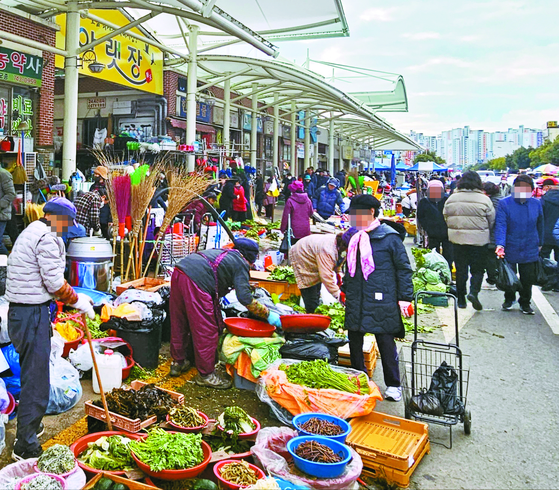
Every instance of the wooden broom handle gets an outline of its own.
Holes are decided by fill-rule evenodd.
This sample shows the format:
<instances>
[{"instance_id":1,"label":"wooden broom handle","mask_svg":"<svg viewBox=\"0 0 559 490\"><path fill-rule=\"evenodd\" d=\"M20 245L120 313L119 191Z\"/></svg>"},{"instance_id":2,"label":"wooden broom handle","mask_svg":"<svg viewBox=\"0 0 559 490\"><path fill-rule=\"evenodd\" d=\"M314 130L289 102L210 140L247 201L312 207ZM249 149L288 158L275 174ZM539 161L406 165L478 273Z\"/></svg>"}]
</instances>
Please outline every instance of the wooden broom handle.
<instances>
[{"instance_id":1,"label":"wooden broom handle","mask_svg":"<svg viewBox=\"0 0 559 490\"><path fill-rule=\"evenodd\" d=\"M109 431L113 431L112 424L110 414L106 400L104 390L103 390L101 378L98 369L96 358L93 347L91 334L89 328L87 324L87 319L85 314L82 314L82 320L90 348L95 374L96 375L104 409L106 416L106 420Z\"/></svg>"}]
</instances>

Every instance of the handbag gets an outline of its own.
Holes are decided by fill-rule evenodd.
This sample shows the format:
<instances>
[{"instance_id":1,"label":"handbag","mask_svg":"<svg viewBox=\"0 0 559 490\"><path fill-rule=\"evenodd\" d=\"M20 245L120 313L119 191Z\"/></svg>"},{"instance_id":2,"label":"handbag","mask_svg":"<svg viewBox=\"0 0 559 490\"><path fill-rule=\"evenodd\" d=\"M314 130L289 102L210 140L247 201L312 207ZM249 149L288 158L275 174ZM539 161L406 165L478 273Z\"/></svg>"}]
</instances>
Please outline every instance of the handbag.
<instances>
[{"instance_id":1,"label":"handbag","mask_svg":"<svg viewBox=\"0 0 559 490\"><path fill-rule=\"evenodd\" d=\"M288 227L285 232L279 248L279 252L284 254L287 256L290 248L291 246L291 238L293 238L293 235L291 227L291 216L288 216Z\"/></svg>"},{"instance_id":2,"label":"handbag","mask_svg":"<svg viewBox=\"0 0 559 490\"><path fill-rule=\"evenodd\" d=\"M7 151L12 151L11 148L11 143L8 137L5 137L0 143L0 151L9 152Z\"/></svg>"},{"instance_id":3,"label":"handbag","mask_svg":"<svg viewBox=\"0 0 559 490\"><path fill-rule=\"evenodd\" d=\"M278 197L279 195L279 191L277 183L278 182L274 179L272 179L272 182L266 194L272 197Z\"/></svg>"}]
</instances>

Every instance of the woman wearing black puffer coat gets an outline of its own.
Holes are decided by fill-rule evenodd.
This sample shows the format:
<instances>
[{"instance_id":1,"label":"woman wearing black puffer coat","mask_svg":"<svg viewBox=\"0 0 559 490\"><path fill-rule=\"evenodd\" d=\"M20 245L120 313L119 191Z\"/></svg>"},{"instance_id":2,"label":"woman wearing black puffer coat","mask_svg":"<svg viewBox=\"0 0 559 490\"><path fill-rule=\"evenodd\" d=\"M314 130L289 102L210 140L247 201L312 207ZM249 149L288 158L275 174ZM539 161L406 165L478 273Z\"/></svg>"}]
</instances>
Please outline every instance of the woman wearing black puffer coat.
<instances>
[{"instance_id":1,"label":"woman wearing black puffer coat","mask_svg":"<svg viewBox=\"0 0 559 490\"><path fill-rule=\"evenodd\" d=\"M351 365L356 370L365 371L363 348L363 338L366 333L375 334L381 356L384 378L387 387L385 398L392 401L398 401L402 398L397 348L394 338L404 338L405 331L401 315L410 316L408 309L413 298L412 268L402 240L396 230L378 220L380 202L371 195L359 195L352 200L350 210L350 219L353 226L344 236L344 240L349 241L347 256L346 272L343 283L343 290L346 296L346 306L345 327L349 333Z\"/></svg>"}]
</instances>

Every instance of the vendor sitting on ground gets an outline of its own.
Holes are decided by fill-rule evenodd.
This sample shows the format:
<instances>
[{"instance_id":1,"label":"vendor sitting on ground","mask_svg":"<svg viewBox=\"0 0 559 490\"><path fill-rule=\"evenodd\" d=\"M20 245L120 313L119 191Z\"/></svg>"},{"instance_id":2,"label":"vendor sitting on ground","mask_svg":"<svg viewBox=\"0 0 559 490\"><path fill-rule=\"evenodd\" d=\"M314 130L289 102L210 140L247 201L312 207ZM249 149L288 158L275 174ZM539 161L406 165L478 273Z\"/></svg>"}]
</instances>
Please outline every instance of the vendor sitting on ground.
<instances>
[{"instance_id":1,"label":"vendor sitting on ground","mask_svg":"<svg viewBox=\"0 0 559 490\"><path fill-rule=\"evenodd\" d=\"M249 269L258 257L258 243L245 237L235 241L235 249L231 250L214 249L188 255L177 264L171 280L170 312L171 326L171 355L173 359L170 372L171 376L177 376L189 369L193 360L200 374L194 379L198 385L221 389L231 388L231 379L214 368L217 360L218 339L223 327L219 298L225 295L234 288L239 302L245 306L251 314L265 320L280 329L281 324L279 315L253 299L249 283Z\"/></svg>"},{"instance_id":2,"label":"vendor sitting on ground","mask_svg":"<svg viewBox=\"0 0 559 490\"><path fill-rule=\"evenodd\" d=\"M16 441L12 455L14 461L38 457L43 452L38 439L44 429L41 422L48 405L50 388L49 375L49 362L51 347L51 321L49 305L55 299L71 306L93 319L95 314L90 298L84 294L77 294L64 278L66 264L65 247L61 237L73 223L76 213L74 205L65 198L54 198L44 205L44 217L30 224L19 236L8 259L6 290L5 298L9 301L8 326L9 336L20 357L21 375L21 390L18 412Z\"/></svg>"},{"instance_id":3,"label":"vendor sitting on ground","mask_svg":"<svg viewBox=\"0 0 559 490\"><path fill-rule=\"evenodd\" d=\"M396 231L379 221L380 202L372 195L359 195L352 200L350 210L350 221L353 227L344 234L344 239L349 243L346 262L346 272L343 283L343 288L346 295L346 306L345 327L348 331L351 363L352 368L366 373L363 352L363 340L366 333L375 334L381 357L386 386L385 399L398 402L402 398L397 347L394 338L405 338L405 330L401 315L410 316L408 308L413 297L412 268L402 240Z\"/></svg>"},{"instance_id":4,"label":"vendor sitting on ground","mask_svg":"<svg viewBox=\"0 0 559 490\"><path fill-rule=\"evenodd\" d=\"M337 271L342 261L342 253L347 250L347 243L343 241L341 233L336 235L332 234L324 235L311 235L301 239L290 249L289 254L298 288L300 289L307 313L312 314L320 304L322 283L335 299L339 301L341 297L341 293L337 279Z\"/></svg>"}]
</instances>

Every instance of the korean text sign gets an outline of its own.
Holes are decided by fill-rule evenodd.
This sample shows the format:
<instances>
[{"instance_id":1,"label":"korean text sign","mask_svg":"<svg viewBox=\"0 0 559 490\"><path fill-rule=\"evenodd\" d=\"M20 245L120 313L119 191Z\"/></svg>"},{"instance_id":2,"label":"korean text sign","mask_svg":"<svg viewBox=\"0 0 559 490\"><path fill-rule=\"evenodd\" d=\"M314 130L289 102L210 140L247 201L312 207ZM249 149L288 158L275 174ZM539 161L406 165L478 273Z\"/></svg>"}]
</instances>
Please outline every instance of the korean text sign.
<instances>
[{"instance_id":1,"label":"korean text sign","mask_svg":"<svg viewBox=\"0 0 559 490\"><path fill-rule=\"evenodd\" d=\"M24 53L0 46L0 80L18 83L36 87L41 87L43 61L41 57Z\"/></svg>"}]
</instances>

